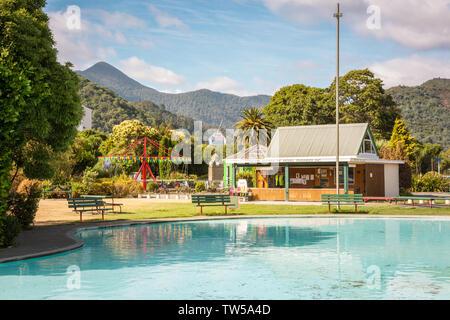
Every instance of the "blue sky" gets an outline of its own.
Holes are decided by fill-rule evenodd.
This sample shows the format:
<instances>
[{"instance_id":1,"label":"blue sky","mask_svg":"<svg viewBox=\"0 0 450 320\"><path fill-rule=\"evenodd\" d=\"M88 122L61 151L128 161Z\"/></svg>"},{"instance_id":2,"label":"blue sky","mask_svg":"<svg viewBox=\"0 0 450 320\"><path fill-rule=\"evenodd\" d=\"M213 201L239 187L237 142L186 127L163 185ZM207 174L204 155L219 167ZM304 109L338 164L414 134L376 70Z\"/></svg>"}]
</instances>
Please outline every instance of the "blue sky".
<instances>
[{"instance_id":1,"label":"blue sky","mask_svg":"<svg viewBox=\"0 0 450 320\"><path fill-rule=\"evenodd\" d=\"M271 95L282 86L298 83L321 87L327 87L335 75L335 20L332 16L337 2L328 0L215 0L101 1L49 0L46 9L62 61L71 61L77 69L84 69L99 61L105 61L115 66L137 81L161 91L170 92L182 92L203 88L240 95L267 94ZM434 77L450 77L450 36L448 28L450 17L450 0L404 0L395 2L390 0L341 0L341 9L344 15L341 21L341 74L353 69L368 67L385 82L386 87L400 84L415 85ZM68 26L74 17L74 11L67 11L69 6L78 6L80 10L80 29ZM375 4L375 11L369 7Z\"/></svg>"}]
</instances>

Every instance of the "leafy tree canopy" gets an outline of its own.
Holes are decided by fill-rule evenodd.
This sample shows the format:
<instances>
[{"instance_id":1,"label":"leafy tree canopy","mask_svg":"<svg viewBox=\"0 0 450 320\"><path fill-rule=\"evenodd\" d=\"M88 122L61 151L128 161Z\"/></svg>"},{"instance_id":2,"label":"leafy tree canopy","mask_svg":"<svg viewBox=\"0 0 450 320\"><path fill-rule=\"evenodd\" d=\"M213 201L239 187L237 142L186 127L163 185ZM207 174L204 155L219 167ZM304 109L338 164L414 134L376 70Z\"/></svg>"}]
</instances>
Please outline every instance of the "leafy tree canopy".
<instances>
[{"instance_id":1,"label":"leafy tree canopy","mask_svg":"<svg viewBox=\"0 0 450 320\"><path fill-rule=\"evenodd\" d=\"M381 79L375 78L373 73L369 69L355 70L349 72L339 79L340 118L343 123L369 123L373 133L376 138L389 138L393 129L395 120L400 117L400 111L391 96L385 93L383 88ZM335 104L335 82L334 80L329 89L329 93L334 104Z\"/></svg>"},{"instance_id":2,"label":"leafy tree canopy","mask_svg":"<svg viewBox=\"0 0 450 320\"><path fill-rule=\"evenodd\" d=\"M277 127L282 126L289 126L315 124L326 124L333 121L333 106L329 96L326 91L328 90L310 87L300 84L293 85L281 88L271 99L269 104L264 109L264 113L268 116L265 118Z\"/></svg>"},{"instance_id":3,"label":"leafy tree canopy","mask_svg":"<svg viewBox=\"0 0 450 320\"><path fill-rule=\"evenodd\" d=\"M98 157L102 155L99 149L101 145L107 138L106 134L93 130L84 130L78 134L76 138L72 147L71 157L74 161L73 174L80 174L88 167L92 167L98 162Z\"/></svg>"},{"instance_id":4,"label":"leafy tree canopy","mask_svg":"<svg viewBox=\"0 0 450 320\"><path fill-rule=\"evenodd\" d=\"M265 138L265 142L270 140L270 131L273 127L272 123L265 117L264 110L257 108L249 108L241 111L241 118L243 119L233 125L240 129L245 133L250 132L250 135L246 137L247 141L254 138L256 139L256 143L260 144L260 138Z\"/></svg>"},{"instance_id":5,"label":"leafy tree canopy","mask_svg":"<svg viewBox=\"0 0 450 320\"><path fill-rule=\"evenodd\" d=\"M400 116L400 112L391 96L387 95L382 87L382 81L374 76L372 72L367 69L351 71L339 79L340 103L340 123L369 123L375 138L389 139L396 119ZM328 89L324 89L309 87L301 84L297 84L282 88L271 98L270 104L264 108L268 120L272 122L276 127L282 126L327 124L335 122L335 80Z\"/></svg>"},{"instance_id":6,"label":"leafy tree canopy","mask_svg":"<svg viewBox=\"0 0 450 320\"><path fill-rule=\"evenodd\" d=\"M411 136L408 128L403 120L397 119L396 118L394 127L392 133L391 138L388 144L395 151L398 145L400 144L404 150L409 159L412 161L414 157L416 151L419 146L419 144L412 135Z\"/></svg>"},{"instance_id":7,"label":"leafy tree canopy","mask_svg":"<svg viewBox=\"0 0 450 320\"><path fill-rule=\"evenodd\" d=\"M48 175L48 170L37 170L43 165L41 160L50 158L42 153L48 149L30 147L29 143L41 144L58 151L66 149L72 142L76 134L76 127L82 118L82 111L79 97L77 93L78 87L77 75L70 70L70 64L62 65L57 62L57 54L51 32L48 25L48 18L42 9L45 5L45 0L0 0L0 104L2 115L0 130L0 168L0 229L6 212L5 201L10 187L9 174L12 161L17 168L25 167L24 172L36 178ZM28 150L35 154L37 151L41 164L28 160L33 157ZM0 235L0 247L3 240Z\"/></svg>"},{"instance_id":8,"label":"leafy tree canopy","mask_svg":"<svg viewBox=\"0 0 450 320\"><path fill-rule=\"evenodd\" d=\"M121 124L114 126L112 134L108 138L101 146L101 151L103 155L112 154L110 153L116 152L137 141L145 137L157 142L159 141L161 137L156 129L145 125L141 122L137 120L125 120ZM153 155L158 155L158 150L153 146L149 146L147 143L147 153ZM141 143L135 150L134 154L141 154L143 151L143 146Z\"/></svg>"}]
</instances>

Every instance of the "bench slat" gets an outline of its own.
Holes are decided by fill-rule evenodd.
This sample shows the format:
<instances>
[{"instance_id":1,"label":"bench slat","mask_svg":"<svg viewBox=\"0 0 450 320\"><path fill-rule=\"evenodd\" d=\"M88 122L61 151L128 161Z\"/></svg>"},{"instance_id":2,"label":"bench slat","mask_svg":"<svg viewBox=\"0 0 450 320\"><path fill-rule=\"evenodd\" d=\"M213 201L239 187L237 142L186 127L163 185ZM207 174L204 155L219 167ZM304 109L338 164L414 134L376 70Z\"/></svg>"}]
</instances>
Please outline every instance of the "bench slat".
<instances>
[{"instance_id":1,"label":"bench slat","mask_svg":"<svg viewBox=\"0 0 450 320\"><path fill-rule=\"evenodd\" d=\"M222 195L213 195L209 194L211 195L192 195L191 199L193 204L196 204L196 207L200 207L201 209L201 216L202 214L202 210L203 206L225 206L225 214L227 214L227 207L234 205L231 201L230 195L220 194Z\"/></svg>"},{"instance_id":2,"label":"bench slat","mask_svg":"<svg viewBox=\"0 0 450 320\"><path fill-rule=\"evenodd\" d=\"M365 205L364 199L362 194L323 194L322 193L321 198L322 205L328 205L329 209L329 213L331 213L330 206L333 205L350 205L355 206L355 214L357 211L357 206L360 205Z\"/></svg>"},{"instance_id":3,"label":"bench slat","mask_svg":"<svg viewBox=\"0 0 450 320\"><path fill-rule=\"evenodd\" d=\"M108 211L112 211L113 213L114 208L106 208L105 203L102 199L84 198L68 198L68 207L72 209L76 213L80 215L80 222L82 222L82 214L89 212L93 214L102 214L102 220L104 220L104 213Z\"/></svg>"}]
</instances>

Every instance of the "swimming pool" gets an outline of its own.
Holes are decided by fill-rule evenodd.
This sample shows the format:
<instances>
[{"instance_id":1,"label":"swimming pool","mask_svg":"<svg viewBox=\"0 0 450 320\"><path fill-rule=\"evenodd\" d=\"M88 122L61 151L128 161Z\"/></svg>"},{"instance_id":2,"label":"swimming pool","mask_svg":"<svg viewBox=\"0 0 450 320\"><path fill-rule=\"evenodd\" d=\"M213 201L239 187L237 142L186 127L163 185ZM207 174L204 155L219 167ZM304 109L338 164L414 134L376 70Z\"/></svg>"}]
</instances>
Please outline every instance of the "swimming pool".
<instances>
[{"instance_id":1,"label":"swimming pool","mask_svg":"<svg viewBox=\"0 0 450 320\"><path fill-rule=\"evenodd\" d=\"M440 219L326 218L255 218L163 223L84 231L77 234L86 243L83 248L63 254L4 264L0 264L0 299L296 299L450 299L450 220Z\"/></svg>"}]
</instances>

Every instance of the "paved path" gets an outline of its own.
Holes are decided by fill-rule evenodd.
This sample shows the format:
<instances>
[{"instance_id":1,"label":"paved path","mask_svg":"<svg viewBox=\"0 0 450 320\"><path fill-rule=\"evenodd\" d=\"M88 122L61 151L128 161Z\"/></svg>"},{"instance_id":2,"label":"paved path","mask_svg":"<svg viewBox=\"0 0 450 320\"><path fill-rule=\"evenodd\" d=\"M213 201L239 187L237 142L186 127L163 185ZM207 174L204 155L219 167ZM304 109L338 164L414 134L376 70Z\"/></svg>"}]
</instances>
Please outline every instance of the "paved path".
<instances>
[{"instance_id":1,"label":"paved path","mask_svg":"<svg viewBox=\"0 0 450 320\"><path fill-rule=\"evenodd\" d=\"M204 220L225 219L236 219L243 218L247 219L256 218L293 218L297 217L306 218L318 218L323 217L330 218L371 218L375 219L386 218L412 218L445 219L450 220L450 217L438 216L408 216L404 215L394 216L382 216L376 215L372 216L366 215L342 214L337 215L321 214L314 214L312 215L259 215L251 216L247 215L237 216L200 216L185 218L175 218L130 221L96 222L77 223L66 225L35 226L32 230L22 232L17 238L15 247L11 248L0 249L0 263L15 261L39 257L73 250L83 246L83 242L79 239L75 237L76 233L82 230L144 224L163 222L186 221Z\"/></svg>"}]
</instances>

